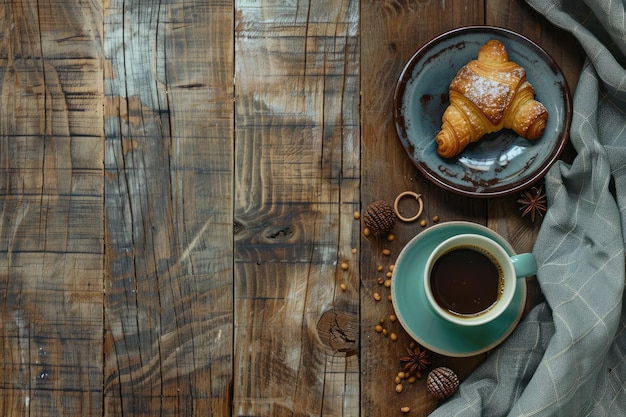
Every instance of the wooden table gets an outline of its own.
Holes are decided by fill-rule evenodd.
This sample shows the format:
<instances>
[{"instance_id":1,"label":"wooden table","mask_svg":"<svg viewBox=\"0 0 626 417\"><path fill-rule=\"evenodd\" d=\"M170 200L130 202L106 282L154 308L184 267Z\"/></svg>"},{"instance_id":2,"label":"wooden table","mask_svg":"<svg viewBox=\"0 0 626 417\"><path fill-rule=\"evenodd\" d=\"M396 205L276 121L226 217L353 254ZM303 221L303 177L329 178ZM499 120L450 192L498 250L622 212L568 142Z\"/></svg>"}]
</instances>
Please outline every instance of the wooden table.
<instances>
[{"instance_id":1,"label":"wooden table","mask_svg":"<svg viewBox=\"0 0 626 417\"><path fill-rule=\"evenodd\" d=\"M392 95L402 67L415 50L432 37L452 28L474 24L498 25L518 31L543 46L563 68L573 92L583 59L578 45L519 0L345 0L285 1L273 0L139 1L17 0L0 3L0 376L0 416L392 416L408 405L413 416L424 416L438 406L426 390L423 377L396 394L394 379L410 339L397 322L384 322L397 341L375 332L374 326L393 312L386 287L377 284L377 266L389 267L408 240L431 225L436 214L441 222L462 219L484 224L506 237L518 251L531 249L540 224L521 218L515 195L486 201L453 195L425 181L398 142L392 119ZM376 199L391 201L405 189L424 194L426 225L398 223L393 241L365 237L354 215ZM462 360L433 355L434 366L449 365L464 379L486 354ZM534 284L528 306L541 295ZM375 302L372 293L380 292L384 300Z\"/></svg>"}]
</instances>

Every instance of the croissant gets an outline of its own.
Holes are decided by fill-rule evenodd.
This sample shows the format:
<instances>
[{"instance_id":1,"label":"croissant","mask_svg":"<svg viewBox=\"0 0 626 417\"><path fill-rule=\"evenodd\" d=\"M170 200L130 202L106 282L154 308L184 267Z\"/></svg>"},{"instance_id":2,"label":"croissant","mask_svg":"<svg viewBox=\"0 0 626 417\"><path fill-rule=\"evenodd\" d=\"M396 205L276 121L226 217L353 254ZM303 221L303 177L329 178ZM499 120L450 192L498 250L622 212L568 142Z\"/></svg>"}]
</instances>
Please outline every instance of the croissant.
<instances>
[{"instance_id":1,"label":"croissant","mask_svg":"<svg viewBox=\"0 0 626 417\"><path fill-rule=\"evenodd\" d=\"M508 59L508 54L505 47L501 42L492 39L483 45L479 51L477 60L473 60L461 68L449 86L449 104L442 117L442 127L436 137L437 151L442 157L449 158L457 155L463 151L467 145L478 140L486 134L508 128L525 138L531 140L538 139L544 132L549 114L543 104L534 99L534 90L531 84L526 81L526 73L524 68Z\"/></svg>"}]
</instances>

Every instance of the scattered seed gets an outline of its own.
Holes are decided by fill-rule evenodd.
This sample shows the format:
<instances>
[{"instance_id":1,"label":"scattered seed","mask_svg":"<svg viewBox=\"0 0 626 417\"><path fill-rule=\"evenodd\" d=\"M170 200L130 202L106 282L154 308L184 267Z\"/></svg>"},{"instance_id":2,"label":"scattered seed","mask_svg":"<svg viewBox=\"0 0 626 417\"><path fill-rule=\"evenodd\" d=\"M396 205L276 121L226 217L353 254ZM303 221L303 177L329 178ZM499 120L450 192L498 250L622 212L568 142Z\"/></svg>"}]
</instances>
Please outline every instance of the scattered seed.
<instances>
[{"instance_id":1,"label":"scattered seed","mask_svg":"<svg viewBox=\"0 0 626 417\"><path fill-rule=\"evenodd\" d=\"M347 289L347 285L344 283L342 283L341 282L340 287L342 291L346 291Z\"/></svg>"},{"instance_id":2,"label":"scattered seed","mask_svg":"<svg viewBox=\"0 0 626 417\"><path fill-rule=\"evenodd\" d=\"M340 266L342 270L348 270L349 266L348 263L344 262L342 262Z\"/></svg>"},{"instance_id":3,"label":"scattered seed","mask_svg":"<svg viewBox=\"0 0 626 417\"><path fill-rule=\"evenodd\" d=\"M387 272L386 275L389 279L390 278L392 277L392 272L390 271L391 272Z\"/></svg>"},{"instance_id":4,"label":"scattered seed","mask_svg":"<svg viewBox=\"0 0 626 417\"><path fill-rule=\"evenodd\" d=\"M402 371L398 372L397 376L402 379L405 379L406 377L406 372Z\"/></svg>"},{"instance_id":5,"label":"scattered seed","mask_svg":"<svg viewBox=\"0 0 626 417\"><path fill-rule=\"evenodd\" d=\"M352 248L351 252L352 254L356 254L357 252L357 248Z\"/></svg>"},{"instance_id":6,"label":"scattered seed","mask_svg":"<svg viewBox=\"0 0 626 417\"><path fill-rule=\"evenodd\" d=\"M427 221L423 219L423 220L420 221L420 225L423 227L425 227L427 225Z\"/></svg>"},{"instance_id":7,"label":"scattered seed","mask_svg":"<svg viewBox=\"0 0 626 417\"><path fill-rule=\"evenodd\" d=\"M401 393L403 389L403 385L401 384L397 384L395 389L397 393Z\"/></svg>"},{"instance_id":8,"label":"scattered seed","mask_svg":"<svg viewBox=\"0 0 626 417\"><path fill-rule=\"evenodd\" d=\"M386 256L389 256L391 253L392 252L388 249L383 249L382 254Z\"/></svg>"},{"instance_id":9,"label":"scattered seed","mask_svg":"<svg viewBox=\"0 0 626 417\"><path fill-rule=\"evenodd\" d=\"M381 277L380 276L377 280L377 282L379 285L383 285L385 280Z\"/></svg>"},{"instance_id":10,"label":"scattered seed","mask_svg":"<svg viewBox=\"0 0 626 417\"><path fill-rule=\"evenodd\" d=\"M396 315L392 314L389 316L389 320L392 322L395 322L397 319Z\"/></svg>"},{"instance_id":11,"label":"scattered seed","mask_svg":"<svg viewBox=\"0 0 626 417\"><path fill-rule=\"evenodd\" d=\"M363 230L363 235L366 237L370 236L371 232L369 228L365 227Z\"/></svg>"},{"instance_id":12,"label":"scattered seed","mask_svg":"<svg viewBox=\"0 0 626 417\"><path fill-rule=\"evenodd\" d=\"M432 220L434 221L432 222L438 222L440 219L438 215L434 215L436 216L433 216Z\"/></svg>"},{"instance_id":13,"label":"scattered seed","mask_svg":"<svg viewBox=\"0 0 626 417\"><path fill-rule=\"evenodd\" d=\"M389 271L392 272L393 272L393 271L395 267L395 265L394 264L390 264L388 267Z\"/></svg>"},{"instance_id":14,"label":"scattered seed","mask_svg":"<svg viewBox=\"0 0 626 417\"><path fill-rule=\"evenodd\" d=\"M358 211L354 211L353 216L355 220L356 220L360 219L361 215L362 214Z\"/></svg>"},{"instance_id":15,"label":"scattered seed","mask_svg":"<svg viewBox=\"0 0 626 417\"><path fill-rule=\"evenodd\" d=\"M373 294L373 298L377 301L380 301L382 298L380 293L376 292Z\"/></svg>"},{"instance_id":16,"label":"scattered seed","mask_svg":"<svg viewBox=\"0 0 626 417\"><path fill-rule=\"evenodd\" d=\"M391 286L391 281L392 280L388 279L384 281L384 286L388 288Z\"/></svg>"},{"instance_id":17,"label":"scattered seed","mask_svg":"<svg viewBox=\"0 0 626 417\"><path fill-rule=\"evenodd\" d=\"M410 407L406 406L404 407L403 407L399 410L403 413L407 413L410 412Z\"/></svg>"},{"instance_id":18,"label":"scattered seed","mask_svg":"<svg viewBox=\"0 0 626 417\"><path fill-rule=\"evenodd\" d=\"M392 242L395 238L394 234L390 234L387 236L387 240L391 242L391 240Z\"/></svg>"},{"instance_id":19,"label":"scattered seed","mask_svg":"<svg viewBox=\"0 0 626 417\"><path fill-rule=\"evenodd\" d=\"M388 330L384 328L383 328L382 332L383 336L387 336L388 334Z\"/></svg>"},{"instance_id":20,"label":"scattered seed","mask_svg":"<svg viewBox=\"0 0 626 417\"><path fill-rule=\"evenodd\" d=\"M408 382L412 384L417 380L417 377L413 375L412 376L408 378Z\"/></svg>"},{"instance_id":21,"label":"scattered seed","mask_svg":"<svg viewBox=\"0 0 626 417\"><path fill-rule=\"evenodd\" d=\"M390 339L393 341L397 341L398 339L398 337L396 333L391 333L390 335Z\"/></svg>"},{"instance_id":22,"label":"scattered seed","mask_svg":"<svg viewBox=\"0 0 626 417\"><path fill-rule=\"evenodd\" d=\"M379 323L382 324L383 324L385 320L384 317L382 317L379 319Z\"/></svg>"},{"instance_id":23,"label":"scattered seed","mask_svg":"<svg viewBox=\"0 0 626 417\"><path fill-rule=\"evenodd\" d=\"M383 331L383 327L380 325L376 325L374 329L375 329L376 332L381 333Z\"/></svg>"},{"instance_id":24,"label":"scattered seed","mask_svg":"<svg viewBox=\"0 0 626 417\"><path fill-rule=\"evenodd\" d=\"M392 297L390 293L387 297L389 301L392 301Z\"/></svg>"},{"instance_id":25,"label":"scattered seed","mask_svg":"<svg viewBox=\"0 0 626 417\"><path fill-rule=\"evenodd\" d=\"M395 380L396 385L401 383L401 378L397 376L396 375L394 382Z\"/></svg>"}]
</instances>

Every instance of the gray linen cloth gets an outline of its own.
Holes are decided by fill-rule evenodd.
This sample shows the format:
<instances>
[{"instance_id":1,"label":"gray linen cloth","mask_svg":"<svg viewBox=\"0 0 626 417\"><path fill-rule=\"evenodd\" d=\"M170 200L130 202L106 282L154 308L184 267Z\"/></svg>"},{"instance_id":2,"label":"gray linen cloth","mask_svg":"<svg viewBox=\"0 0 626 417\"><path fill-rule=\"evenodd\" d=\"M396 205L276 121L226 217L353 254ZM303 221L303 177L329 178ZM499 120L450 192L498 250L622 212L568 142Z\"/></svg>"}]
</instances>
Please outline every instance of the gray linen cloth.
<instances>
[{"instance_id":1,"label":"gray linen cloth","mask_svg":"<svg viewBox=\"0 0 626 417\"><path fill-rule=\"evenodd\" d=\"M510 337L488 357L486 361L464 381L456 395L441 404L431 415L436 417L465 416L626 416L626 312L622 303L625 277L624 246L626 230L626 0L525 0L556 26L572 32L587 55L574 96L574 110L570 139L577 152L572 164L557 163L546 177L548 208L533 250L539 265L537 277L546 301L534 308L522 321Z\"/></svg>"}]
</instances>

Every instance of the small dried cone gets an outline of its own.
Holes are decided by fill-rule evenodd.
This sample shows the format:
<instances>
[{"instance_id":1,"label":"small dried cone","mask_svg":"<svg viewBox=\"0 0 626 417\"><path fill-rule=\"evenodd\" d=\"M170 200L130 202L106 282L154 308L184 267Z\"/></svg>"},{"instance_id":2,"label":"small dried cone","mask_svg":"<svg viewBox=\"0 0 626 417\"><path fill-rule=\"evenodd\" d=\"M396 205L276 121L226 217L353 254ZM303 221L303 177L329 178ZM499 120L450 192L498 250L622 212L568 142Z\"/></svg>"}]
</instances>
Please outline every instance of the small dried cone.
<instances>
[{"instance_id":1,"label":"small dried cone","mask_svg":"<svg viewBox=\"0 0 626 417\"><path fill-rule=\"evenodd\" d=\"M439 400L444 400L450 397L458 390L459 382L457 375L450 369L446 367L439 367L434 369L428 374L426 383L429 391Z\"/></svg>"},{"instance_id":2,"label":"small dried cone","mask_svg":"<svg viewBox=\"0 0 626 417\"><path fill-rule=\"evenodd\" d=\"M363 219L365 226L369 228L372 233L377 236L390 232L395 225L396 218L393 207L390 203L384 200L377 200L370 204L363 213Z\"/></svg>"}]
</instances>

